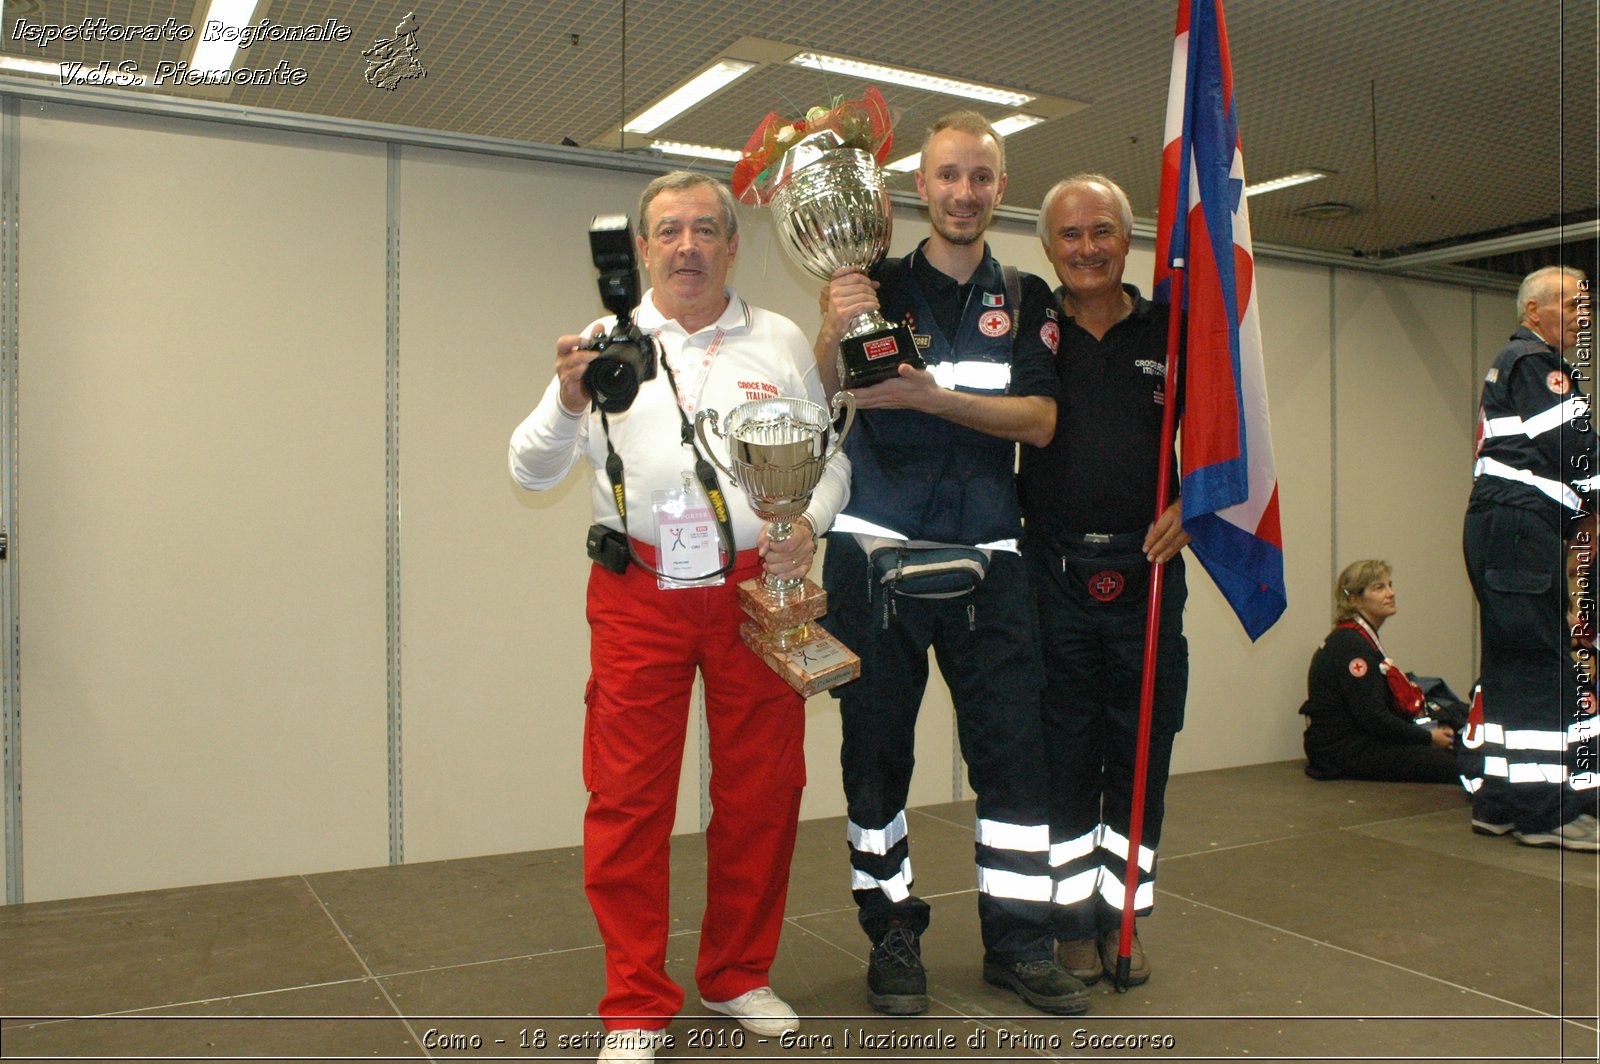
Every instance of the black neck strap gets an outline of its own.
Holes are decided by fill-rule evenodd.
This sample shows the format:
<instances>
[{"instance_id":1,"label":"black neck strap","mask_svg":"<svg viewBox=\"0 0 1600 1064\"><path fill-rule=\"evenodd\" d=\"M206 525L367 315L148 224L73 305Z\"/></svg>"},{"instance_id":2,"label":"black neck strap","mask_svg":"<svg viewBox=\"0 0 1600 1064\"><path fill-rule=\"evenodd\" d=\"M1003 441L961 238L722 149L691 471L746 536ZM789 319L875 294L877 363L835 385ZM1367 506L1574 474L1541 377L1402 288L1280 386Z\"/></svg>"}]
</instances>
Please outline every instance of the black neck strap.
<instances>
[{"instance_id":1,"label":"black neck strap","mask_svg":"<svg viewBox=\"0 0 1600 1064\"><path fill-rule=\"evenodd\" d=\"M714 468L697 448L693 426L683 409L674 374L662 349L657 356L666 376L681 423L681 443L689 447L695 457L694 472L713 510L726 559L723 565L714 571L696 579L723 576L732 570L737 561L730 512ZM623 531L628 540L628 550L633 562L657 577L674 579L645 563L636 553L628 530L623 461L612 445L607 414L601 409L600 416L608 454L605 467L616 507L623 524Z\"/></svg>"}]
</instances>

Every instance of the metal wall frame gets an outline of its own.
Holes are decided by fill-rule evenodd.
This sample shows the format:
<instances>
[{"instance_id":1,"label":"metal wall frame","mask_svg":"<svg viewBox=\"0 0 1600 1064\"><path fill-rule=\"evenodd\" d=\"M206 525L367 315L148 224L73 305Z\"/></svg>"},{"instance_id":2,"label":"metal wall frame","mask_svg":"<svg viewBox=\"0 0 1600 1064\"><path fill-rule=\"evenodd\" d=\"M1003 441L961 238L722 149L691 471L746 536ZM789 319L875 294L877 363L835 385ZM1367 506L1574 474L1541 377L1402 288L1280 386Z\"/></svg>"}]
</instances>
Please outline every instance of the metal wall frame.
<instances>
[{"instance_id":1,"label":"metal wall frame","mask_svg":"<svg viewBox=\"0 0 1600 1064\"><path fill-rule=\"evenodd\" d=\"M4 631L3 654L4 839L5 903L16 904L23 900L20 665L19 568L13 547L16 537L18 402L18 261L20 116L18 100L0 96L0 538L0 630Z\"/></svg>"},{"instance_id":2,"label":"metal wall frame","mask_svg":"<svg viewBox=\"0 0 1600 1064\"><path fill-rule=\"evenodd\" d=\"M386 197L385 418L386 582L387 719L389 858L391 865L404 863L403 802L401 577L400 402L400 350L399 331L400 299L400 184L401 146L392 142L387 146Z\"/></svg>"}]
</instances>

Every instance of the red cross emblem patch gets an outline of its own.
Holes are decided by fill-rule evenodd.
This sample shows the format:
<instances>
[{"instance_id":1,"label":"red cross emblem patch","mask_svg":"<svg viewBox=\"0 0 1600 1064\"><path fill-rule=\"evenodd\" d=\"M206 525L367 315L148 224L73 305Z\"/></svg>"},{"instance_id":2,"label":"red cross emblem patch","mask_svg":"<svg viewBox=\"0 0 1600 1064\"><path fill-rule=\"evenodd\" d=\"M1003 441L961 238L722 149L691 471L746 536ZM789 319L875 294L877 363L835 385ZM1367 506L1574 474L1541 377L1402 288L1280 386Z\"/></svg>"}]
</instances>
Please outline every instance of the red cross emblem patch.
<instances>
[{"instance_id":1,"label":"red cross emblem patch","mask_svg":"<svg viewBox=\"0 0 1600 1064\"><path fill-rule=\"evenodd\" d=\"M983 313L979 320L979 328L986 335L992 337L1002 336L1010 331L1010 317L1008 313L1002 310L991 310Z\"/></svg>"},{"instance_id":2,"label":"red cross emblem patch","mask_svg":"<svg viewBox=\"0 0 1600 1064\"><path fill-rule=\"evenodd\" d=\"M1571 384L1566 374L1560 370L1550 371L1547 377L1547 386L1551 392L1557 395L1566 395L1570 390Z\"/></svg>"},{"instance_id":3,"label":"red cross emblem patch","mask_svg":"<svg viewBox=\"0 0 1600 1064\"><path fill-rule=\"evenodd\" d=\"M1355 658L1350 661L1349 666L1349 671L1353 677L1362 678L1366 676L1368 672L1368 664L1363 658Z\"/></svg>"},{"instance_id":4,"label":"red cross emblem patch","mask_svg":"<svg viewBox=\"0 0 1600 1064\"><path fill-rule=\"evenodd\" d=\"M1087 580L1087 587L1092 597L1101 602L1110 602L1120 595L1124 587L1124 580L1122 574L1113 570L1106 570L1094 574Z\"/></svg>"}]
</instances>

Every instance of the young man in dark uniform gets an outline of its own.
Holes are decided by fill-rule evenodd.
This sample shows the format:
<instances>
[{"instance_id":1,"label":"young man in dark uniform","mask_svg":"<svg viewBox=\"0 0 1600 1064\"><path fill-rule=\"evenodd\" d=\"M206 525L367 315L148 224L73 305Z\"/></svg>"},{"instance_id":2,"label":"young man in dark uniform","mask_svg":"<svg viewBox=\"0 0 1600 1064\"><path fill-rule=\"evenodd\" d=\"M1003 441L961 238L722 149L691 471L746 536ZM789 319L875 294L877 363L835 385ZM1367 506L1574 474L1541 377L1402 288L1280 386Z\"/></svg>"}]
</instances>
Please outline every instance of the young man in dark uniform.
<instances>
[{"instance_id":1,"label":"young man in dark uniform","mask_svg":"<svg viewBox=\"0 0 1600 1064\"><path fill-rule=\"evenodd\" d=\"M1592 703L1582 699L1578 671L1568 653L1571 634L1566 626L1566 543L1593 552L1595 507L1590 495L1600 481L1592 410L1562 353L1578 346L1580 320L1588 317L1588 282L1580 270L1550 266L1527 275L1518 293L1519 327L1487 372L1481 399L1475 479L1463 527L1466 565L1479 605L1481 656L1481 722L1470 722L1463 743L1484 756L1483 780L1473 799L1472 830L1482 834L1513 834L1522 844L1600 851L1595 810L1598 776L1593 760L1596 723Z\"/></svg>"},{"instance_id":2,"label":"young man in dark uniform","mask_svg":"<svg viewBox=\"0 0 1600 1064\"><path fill-rule=\"evenodd\" d=\"M1076 1013L1087 1008L1087 991L1052 962L1048 816L1039 704L1041 677L1023 566L1017 552L1021 525L1013 479L1015 441L1045 444L1055 427L1053 348L1058 327L1045 282L1022 274L1012 286L982 238L1006 184L1002 143L982 116L965 111L941 119L925 142L916 184L931 213L932 233L911 255L866 274L844 270L831 281L817 352L825 382L836 373L839 337L853 316L880 306L889 320L907 320L929 368L899 367L899 376L855 391L858 415L846 448L853 470L853 498L829 536L823 575L831 607L824 624L862 657L862 679L839 689L853 885L862 926L874 943L868 975L869 1001L881 1012L908 1015L928 1007L919 938L929 923L929 905L914 895L905 806L913 764L914 728L927 677L927 652L931 644L953 696L961 746L977 801L977 855L985 979L1047 1012ZM937 599L902 596L876 584L860 537L987 548L993 555L985 578L963 596Z\"/></svg>"},{"instance_id":3,"label":"young man in dark uniform","mask_svg":"<svg viewBox=\"0 0 1600 1064\"><path fill-rule=\"evenodd\" d=\"M1153 525L1163 404L1179 400L1165 380L1168 311L1121 282L1133 223L1123 190L1101 175L1079 175L1053 187L1042 206L1038 231L1059 278L1062 311L1058 429L1048 446L1022 448L1022 499L1027 528L1023 552L1039 611L1047 683L1044 700L1045 733L1052 780L1052 859L1056 880L1058 964L1088 984L1115 964L1123 910L1150 562L1166 562L1136 907L1139 916L1149 912L1172 745L1183 720L1188 668L1182 617L1186 596L1182 548L1190 539L1182 530L1175 478L1171 503ZM1129 975L1135 986L1149 978L1150 966L1136 937Z\"/></svg>"}]
</instances>

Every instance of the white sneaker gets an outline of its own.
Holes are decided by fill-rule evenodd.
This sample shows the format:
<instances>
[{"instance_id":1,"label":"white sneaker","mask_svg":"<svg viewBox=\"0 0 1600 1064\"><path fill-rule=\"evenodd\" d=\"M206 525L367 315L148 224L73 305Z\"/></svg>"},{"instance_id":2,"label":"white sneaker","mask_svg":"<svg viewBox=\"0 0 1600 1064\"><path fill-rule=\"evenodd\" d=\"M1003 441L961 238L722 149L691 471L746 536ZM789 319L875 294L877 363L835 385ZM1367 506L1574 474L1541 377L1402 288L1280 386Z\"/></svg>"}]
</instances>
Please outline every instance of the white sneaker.
<instances>
[{"instance_id":1,"label":"white sneaker","mask_svg":"<svg viewBox=\"0 0 1600 1064\"><path fill-rule=\"evenodd\" d=\"M799 1020L794 1010L768 986L757 988L728 1001L714 1002L701 998L702 1005L712 1011L735 1018L745 1030L761 1036L774 1037L799 1030Z\"/></svg>"},{"instance_id":2,"label":"white sneaker","mask_svg":"<svg viewBox=\"0 0 1600 1064\"><path fill-rule=\"evenodd\" d=\"M639 1061L653 1061L658 1047L664 1039L664 1031L635 1029L613 1029L607 1032L602 1050L598 1058L599 1064L612 1064L616 1062Z\"/></svg>"},{"instance_id":3,"label":"white sneaker","mask_svg":"<svg viewBox=\"0 0 1600 1064\"><path fill-rule=\"evenodd\" d=\"M1514 832L1515 836L1522 844L1530 846L1559 847L1570 850L1591 852L1600 851L1600 824L1593 815L1582 814L1566 824L1545 832L1530 833Z\"/></svg>"}]
</instances>

